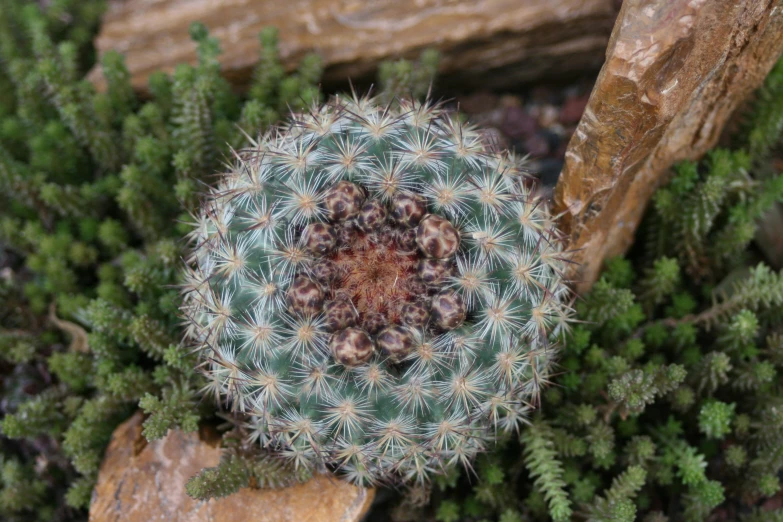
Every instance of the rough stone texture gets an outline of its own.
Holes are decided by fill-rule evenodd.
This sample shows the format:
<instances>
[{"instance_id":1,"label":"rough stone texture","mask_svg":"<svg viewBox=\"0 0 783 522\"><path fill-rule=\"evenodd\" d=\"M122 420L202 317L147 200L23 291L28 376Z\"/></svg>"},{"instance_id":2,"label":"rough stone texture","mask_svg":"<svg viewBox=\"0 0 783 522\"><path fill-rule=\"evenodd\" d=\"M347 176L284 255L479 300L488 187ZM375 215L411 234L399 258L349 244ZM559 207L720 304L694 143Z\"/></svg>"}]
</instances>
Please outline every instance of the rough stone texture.
<instances>
[{"instance_id":1,"label":"rough stone texture","mask_svg":"<svg viewBox=\"0 0 783 522\"><path fill-rule=\"evenodd\" d=\"M185 482L202 468L218 465L220 449L213 443L201 439L198 434L173 431L164 439L147 444L141 433L143 416L138 413L116 429L105 455L91 503L89 517L90 522L147 522L159 520L169 522L231 522L242 521L265 522L298 522L302 521L337 522L359 521L369 508L375 491L356 487L331 477L320 475L306 483L275 490L244 489L229 497L200 503L187 496L184 489Z\"/></svg>"},{"instance_id":2,"label":"rough stone texture","mask_svg":"<svg viewBox=\"0 0 783 522\"><path fill-rule=\"evenodd\" d=\"M740 102L760 84L783 50L783 0L625 0L614 29L603 66L585 112L566 152L565 165L556 192L556 208L563 213L562 224L576 253L577 264L573 276L582 292L597 278L603 259L622 253L629 247L648 200L665 178L670 165L684 159L696 159L715 144L727 119Z\"/></svg>"},{"instance_id":3,"label":"rough stone texture","mask_svg":"<svg viewBox=\"0 0 783 522\"><path fill-rule=\"evenodd\" d=\"M599 68L616 13L615 0L307 0L286 1L265 0L111 0L96 45L99 52L115 49L125 53L134 86L143 91L150 73L156 70L171 71L178 62L195 60L195 50L188 34L188 24L201 20L220 41L224 52L221 59L225 73L232 82L240 86L246 85L259 55L258 31L265 26L277 26L281 36L281 54L287 69L293 69L305 53L314 51L323 57L326 67L325 80L354 78L373 73L378 61L388 58L417 56L421 49L433 46L442 50L441 74L455 73L459 80L482 84L510 85L544 76L559 76ZM97 68L90 77L101 87L104 83Z\"/></svg>"}]
</instances>

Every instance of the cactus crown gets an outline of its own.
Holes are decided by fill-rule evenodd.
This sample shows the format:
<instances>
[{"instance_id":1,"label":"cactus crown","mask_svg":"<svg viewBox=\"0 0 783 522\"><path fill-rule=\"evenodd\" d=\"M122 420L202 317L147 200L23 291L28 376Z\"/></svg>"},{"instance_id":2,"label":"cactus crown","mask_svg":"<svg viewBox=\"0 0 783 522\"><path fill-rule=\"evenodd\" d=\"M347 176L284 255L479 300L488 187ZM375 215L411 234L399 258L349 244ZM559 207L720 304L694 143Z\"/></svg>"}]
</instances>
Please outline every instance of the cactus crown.
<instances>
[{"instance_id":1,"label":"cactus crown","mask_svg":"<svg viewBox=\"0 0 783 522\"><path fill-rule=\"evenodd\" d=\"M210 391L248 418L250 435L304 467L337 469L351 481L365 485L394 478L419 481L454 464L467 464L501 430L516 430L535 400L553 358L553 338L567 325L571 309L562 274L565 257L545 204L532 195L534 186L513 154L494 152L486 136L435 104L406 101L383 107L371 98L353 98L316 106L256 140L249 149L237 153L234 165L207 197L190 236L193 244L184 286L184 310L190 338L203 356L201 368L210 378Z\"/></svg>"}]
</instances>

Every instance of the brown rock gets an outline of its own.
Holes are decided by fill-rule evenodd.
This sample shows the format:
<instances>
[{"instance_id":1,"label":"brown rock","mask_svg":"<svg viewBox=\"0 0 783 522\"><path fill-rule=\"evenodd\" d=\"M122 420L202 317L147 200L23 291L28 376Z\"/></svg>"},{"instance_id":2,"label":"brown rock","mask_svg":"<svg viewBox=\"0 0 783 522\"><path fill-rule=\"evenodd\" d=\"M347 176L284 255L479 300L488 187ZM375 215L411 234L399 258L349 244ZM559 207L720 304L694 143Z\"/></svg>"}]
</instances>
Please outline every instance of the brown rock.
<instances>
[{"instance_id":1,"label":"brown rock","mask_svg":"<svg viewBox=\"0 0 783 522\"><path fill-rule=\"evenodd\" d=\"M111 0L96 43L99 54L113 48L125 54L134 87L144 91L150 73L157 70L171 71L177 63L195 60L195 48L189 37L188 26L193 21L202 21L220 41L223 52L221 62L228 79L240 86L246 85L259 56L258 31L265 26L277 26L281 36L281 54L286 68L292 70L307 52L316 51L324 60L326 81L373 74L378 61L401 56L416 57L422 48L436 47L442 51L441 73L458 73L459 79L484 86L512 85L522 80L596 70L600 67L616 11L612 0L526 0L522 2L505 0L302 0L295 2L260 0ZM97 67L90 76L102 88L104 82ZM511 63L519 66L497 71Z\"/></svg>"},{"instance_id":2,"label":"brown rock","mask_svg":"<svg viewBox=\"0 0 783 522\"><path fill-rule=\"evenodd\" d=\"M624 252L630 245L647 203L656 188L665 181L667 171L673 163L686 159L696 159L715 144L727 119L740 102L761 83L783 49L783 0L625 0L607 51L607 60L599 75L586 110L566 152L565 165L556 192L556 211L563 212L562 225L576 254L577 267L573 275L580 291L585 291L597 277L604 259Z\"/></svg>"},{"instance_id":3,"label":"brown rock","mask_svg":"<svg viewBox=\"0 0 783 522\"><path fill-rule=\"evenodd\" d=\"M90 522L148 522L154 520L164 520L168 522L224 522L247 521L259 522L342 521L359 521L368 509L374 496L374 491L356 487L333 477L318 474L311 481L286 488L271 490L243 489L230 497L202 502L191 499L185 492L184 486L187 480L202 468L218 465L220 451L217 446L201 439L198 434L173 431L164 439L146 444L141 433L142 414L138 413L116 429L105 455L91 503L89 517Z\"/></svg>"}]
</instances>

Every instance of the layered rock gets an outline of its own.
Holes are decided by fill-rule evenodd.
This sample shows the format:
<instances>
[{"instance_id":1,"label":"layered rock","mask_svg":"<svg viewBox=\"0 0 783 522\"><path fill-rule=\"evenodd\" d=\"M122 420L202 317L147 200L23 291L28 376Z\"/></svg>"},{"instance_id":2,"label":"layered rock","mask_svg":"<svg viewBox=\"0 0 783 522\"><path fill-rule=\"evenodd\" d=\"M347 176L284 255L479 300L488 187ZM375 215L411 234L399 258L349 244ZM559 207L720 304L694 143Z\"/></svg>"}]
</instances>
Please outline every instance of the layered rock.
<instances>
[{"instance_id":1,"label":"layered rock","mask_svg":"<svg viewBox=\"0 0 783 522\"><path fill-rule=\"evenodd\" d=\"M259 56L258 33L263 27L274 26L279 29L282 60L288 69L294 69L304 54L315 51L322 57L326 66L325 80L357 78L373 74L379 60L401 57L415 57L423 48L436 47L442 52L441 73L471 84L503 86L547 76L572 75L580 71L594 71L600 67L616 12L614 0L377 0L370 2L347 0L302 0L295 2L258 0L112 0L96 42L99 53L115 49L125 54L134 87L144 90L149 73L158 70L171 71L177 63L195 60L195 48L189 37L188 26L193 21L202 21L220 41L223 51L221 62L227 78L240 87L248 82ZM98 68L90 75L99 86L104 85Z\"/></svg>"},{"instance_id":2,"label":"layered rock","mask_svg":"<svg viewBox=\"0 0 783 522\"><path fill-rule=\"evenodd\" d=\"M741 101L761 83L783 50L783 0L625 0L613 32L605 63L600 73L586 109L566 152L565 165L556 192L557 208L563 213L562 224L576 253L574 277L583 292L596 279L604 259L624 252L630 245L647 203L657 187L665 181L669 167L678 161L697 158L715 145L726 121Z\"/></svg>"}]
</instances>

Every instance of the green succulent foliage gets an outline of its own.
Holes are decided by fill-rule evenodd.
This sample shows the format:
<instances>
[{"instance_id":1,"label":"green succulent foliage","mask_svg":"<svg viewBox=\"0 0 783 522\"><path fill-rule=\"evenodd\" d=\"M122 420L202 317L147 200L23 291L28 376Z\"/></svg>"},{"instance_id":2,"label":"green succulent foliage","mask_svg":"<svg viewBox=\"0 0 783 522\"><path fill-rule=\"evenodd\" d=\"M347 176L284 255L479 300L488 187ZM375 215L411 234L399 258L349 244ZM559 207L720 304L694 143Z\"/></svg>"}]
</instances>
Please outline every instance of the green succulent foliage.
<instances>
[{"instance_id":1,"label":"green succulent foliage","mask_svg":"<svg viewBox=\"0 0 783 522\"><path fill-rule=\"evenodd\" d=\"M711 438L722 439L730 433L735 406L734 404L729 404L718 401L705 403L699 413L699 428L707 437Z\"/></svg>"},{"instance_id":2,"label":"green succulent foliage","mask_svg":"<svg viewBox=\"0 0 783 522\"><path fill-rule=\"evenodd\" d=\"M203 500L228 496L242 488L251 486L259 488L274 489L285 487L307 480L313 476L310 471L302 467L297 468L281 458L258 452L255 448L241 447L230 434L223 436L230 446L225 448L218 466L204 469L189 479L185 487L187 494L196 499Z\"/></svg>"},{"instance_id":3,"label":"green succulent foliage","mask_svg":"<svg viewBox=\"0 0 783 522\"><path fill-rule=\"evenodd\" d=\"M746 139L747 147L753 157L765 159L773 149L780 144L780 140L783 135L783 61L778 61L766 79L764 85L757 94L758 100L747 119L746 126Z\"/></svg>"},{"instance_id":4,"label":"green succulent foliage","mask_svg":"<svg viewBox=\"0 0 783 522\"><path fill-rule=\"evenodd\" d=\"M387 103L396 97L404 96L408 98L419 99L425 98L431 93L440 61L440 54L435 49L428 49L423 51L417 61L401 60L383 62L379 67L378 76L380 89L378 98Z\"/></svg>"},{"instance_id":5,"label":"green succulent foliage","mask_svg":"<svg viewBox=\"0 0 783 522\"><path fill-rule=\"evenodd\" d=\"M15 459L2 459L0 465L0 507L7 516L6 520L25 520L24 515L31 516L31 511L39 511L33 515L41 519L44 514L53 514L51 510L37 509L43 502L48 488L46 482L39 477L32 468Z\"/></svg>"},{"instance_id":6,"label":"green succulent foliage","mask_svg":"<svg viewBox=\"0 0 783 522\"><path fill-rule=\"evenodd\" d=\"M783 275L760 261L753 243L757 220L783 199L783 174L771 159L779 156L783 70L779 63L770 75L748 119L748 132L736 140L743 148L713 150L703 162L679 164L670 183L658 191L639 232L644 240L625 258L608 259L601 278L577 305L577 326L566 336L556 384L543 392L540 412L526 429L477 461L475 476L462 476L435 497L433 511L456 521L502 520L509 510L519 512L524 520L659 521L706 521L718 506L728 518L748 521L779 520L781 513L762 506L768 498L780 495L783 466L783 365L781 360L783 317Z\"/></svg>"},{"instance_id":7,"label":"green succulent foliage","mask_svg":"<svg viewBox=\"0 0 783 522\"><path fill-rule=\"evenodd\" d=\"M565 489L566 485L562 478L564 474L563 465L558 457L553 440L554 436L547 425L542 422L537 422L522 434L521 441L524 446L525 456L525 463L536 488L543 494L548 506L549 512L555 522L568 521L572 514L569 498Z\"/></svg>"},{"instance_id":8,"label":"green succulent foliage","mask_svg":"<svg viewBox=\"0 0 783 522\"><path fill-rule=\"evenodd\" d=\"M222 458L218 466L211 468L206 468L190 479L186 485L186 491L191 497L200 499L219 498L224 497L236 492L240 489L249 486L250 475L243 458L239 456L227 456Z\"/></svg>"}]
</instances>

